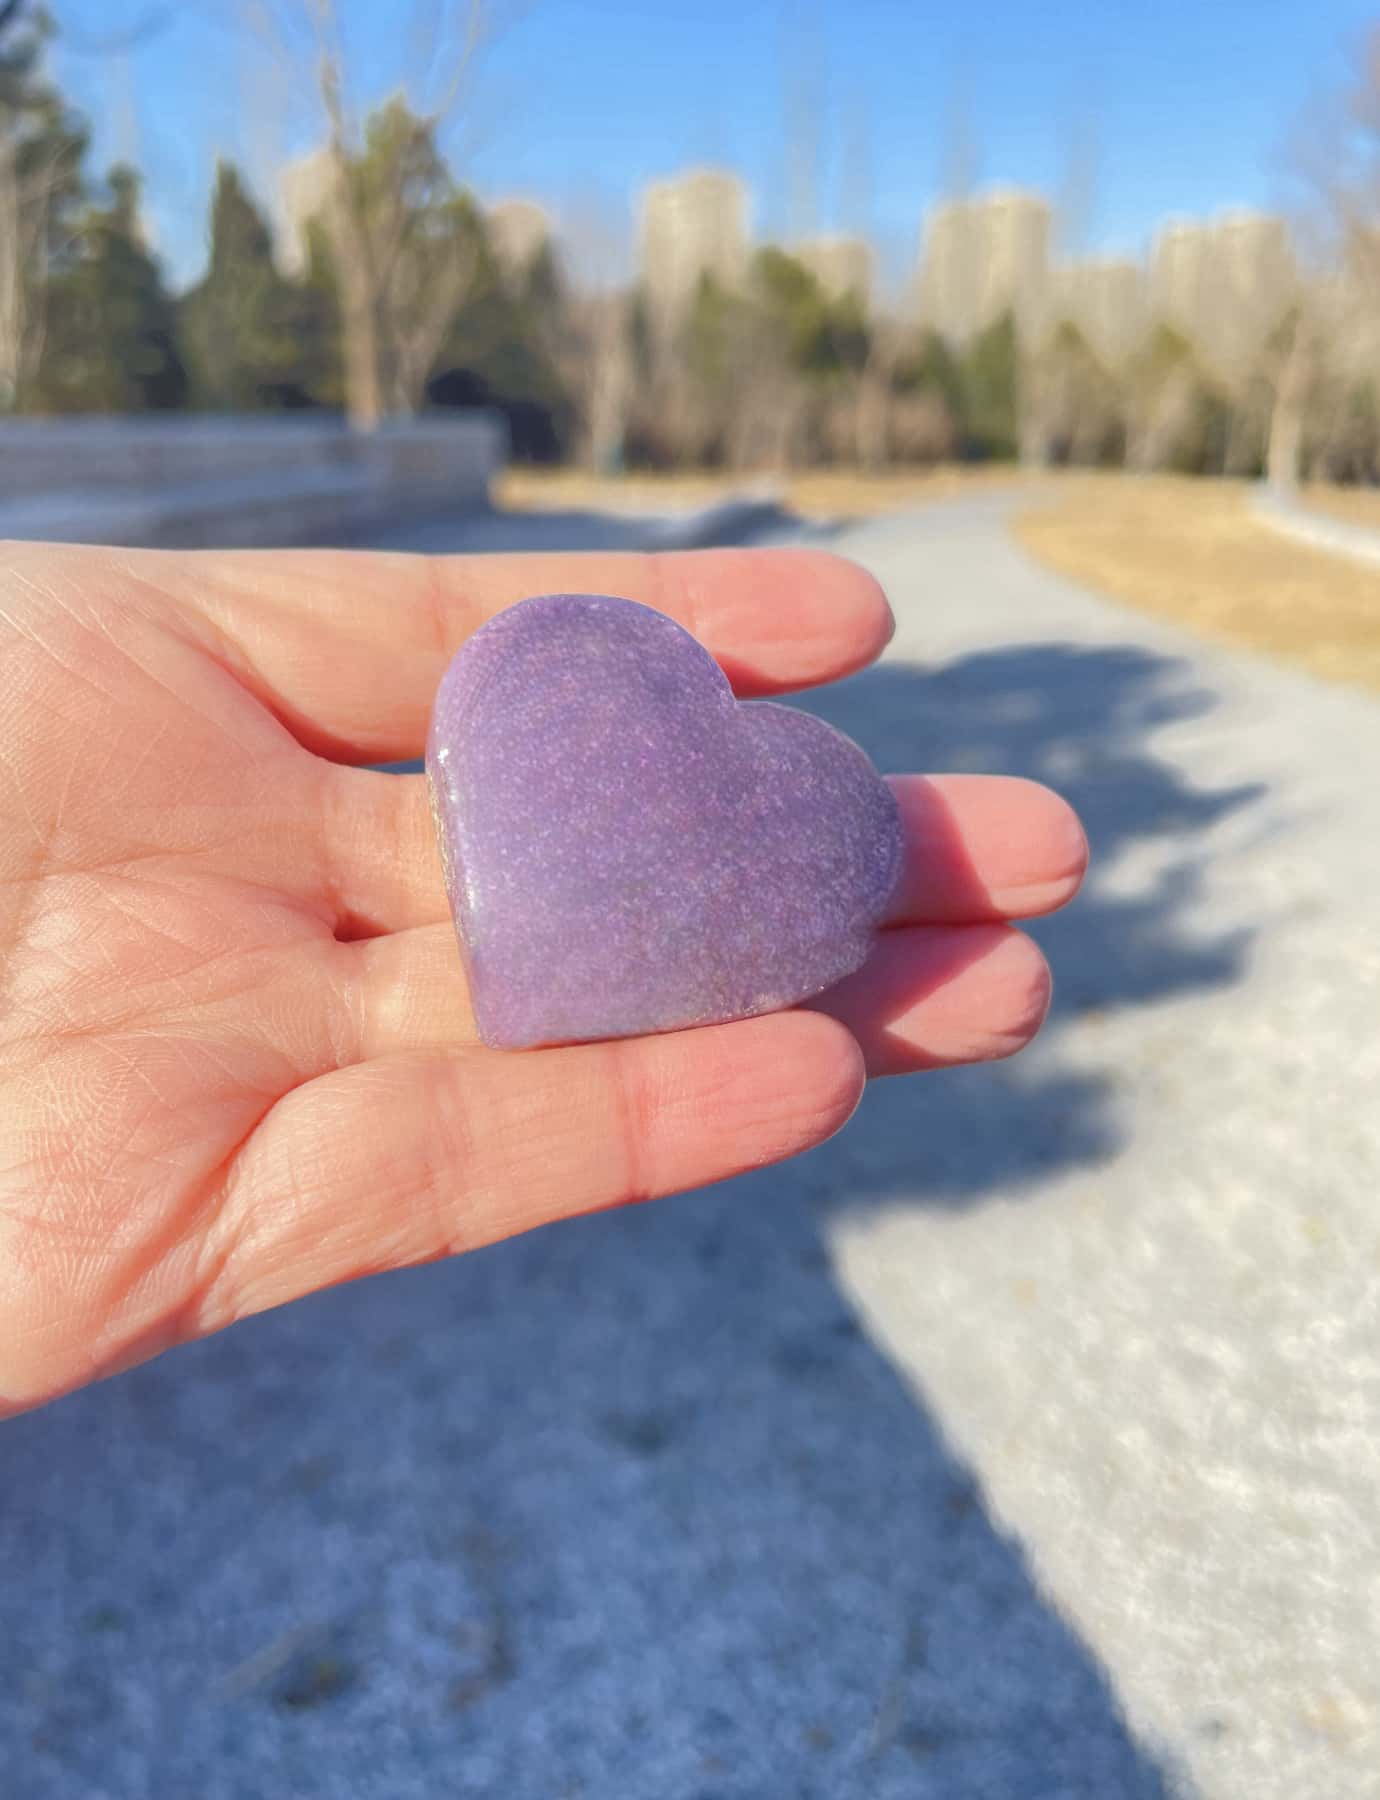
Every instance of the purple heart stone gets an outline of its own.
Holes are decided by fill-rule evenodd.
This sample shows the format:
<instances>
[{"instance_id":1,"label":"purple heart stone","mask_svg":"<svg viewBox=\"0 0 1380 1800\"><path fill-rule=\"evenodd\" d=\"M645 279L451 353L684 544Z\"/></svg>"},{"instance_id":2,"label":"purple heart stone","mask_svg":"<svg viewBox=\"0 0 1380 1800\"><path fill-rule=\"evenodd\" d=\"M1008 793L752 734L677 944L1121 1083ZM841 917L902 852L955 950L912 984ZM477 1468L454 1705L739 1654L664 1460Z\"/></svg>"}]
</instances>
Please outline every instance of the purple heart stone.
<instances>
[{"instance_id":1,"label":"purple heart stone","mask_svg":"<svg viewBox=\"0 0 1380 1800\"><path fill-rule=\"evenodd\" d=\"M718 665L685 629L646 606L603 595L550 595L529 599L497 615L462 646L441 682L432 716L426 764L443 863L480 1035L492 1047L513 1048L632 1035L758 1015L816 995L862 964L895 888L902 857L896 800L859 747L827 724L785 705L736 702Z\"/></svg>"}]
</instances>

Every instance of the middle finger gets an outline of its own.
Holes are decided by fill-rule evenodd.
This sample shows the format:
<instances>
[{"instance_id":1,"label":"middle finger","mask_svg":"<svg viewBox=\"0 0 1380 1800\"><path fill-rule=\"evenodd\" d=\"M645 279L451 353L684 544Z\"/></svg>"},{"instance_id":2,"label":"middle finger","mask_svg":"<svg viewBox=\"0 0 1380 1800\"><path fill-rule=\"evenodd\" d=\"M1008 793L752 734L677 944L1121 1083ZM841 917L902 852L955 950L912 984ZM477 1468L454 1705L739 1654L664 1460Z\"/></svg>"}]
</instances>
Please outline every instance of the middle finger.
<instances>
[{"instance_id":1,"label":"middle finger","mask_svg":"<svg viewBox=\"0 0 1380 1800\"><path fill-rule=\"evenodd\" d=\"M1038 783L1014 777L956 774L891 777L903 825L903 864L887 922L892 925L985 922L1036 917L1066 903L1076 893L1087 862L1087 843L1075 813L1059 796ZM444 922L449 914L424 777L323 767L322 829L334 903L350 925L347 935L370 936Z\"/></svg>"}]
</instances>

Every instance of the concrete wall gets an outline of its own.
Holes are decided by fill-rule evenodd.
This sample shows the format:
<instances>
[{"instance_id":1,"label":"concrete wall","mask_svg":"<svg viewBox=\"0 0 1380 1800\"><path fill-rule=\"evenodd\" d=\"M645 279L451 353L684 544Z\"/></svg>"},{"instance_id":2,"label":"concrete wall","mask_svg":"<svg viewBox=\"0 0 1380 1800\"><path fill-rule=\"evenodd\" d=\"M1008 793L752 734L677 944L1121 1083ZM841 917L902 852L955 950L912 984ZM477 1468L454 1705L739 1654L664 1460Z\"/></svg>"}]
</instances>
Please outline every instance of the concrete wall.
<instances>
[{"instance_id":1,"label":"concrete wall","mask_svg":"<svg viewBox=\"0 0 1380 1800\"><path fill-rule=\"evenodd\" d=\"M0 421L0 536L138 544L270 544L339 540L386 520L452 513L486 504L490 480L506 456L506 430L497 415L467 413L391 424L368 436L350 434L339 420L313 417L185 416Z\"/></svg>"}]
</instances>

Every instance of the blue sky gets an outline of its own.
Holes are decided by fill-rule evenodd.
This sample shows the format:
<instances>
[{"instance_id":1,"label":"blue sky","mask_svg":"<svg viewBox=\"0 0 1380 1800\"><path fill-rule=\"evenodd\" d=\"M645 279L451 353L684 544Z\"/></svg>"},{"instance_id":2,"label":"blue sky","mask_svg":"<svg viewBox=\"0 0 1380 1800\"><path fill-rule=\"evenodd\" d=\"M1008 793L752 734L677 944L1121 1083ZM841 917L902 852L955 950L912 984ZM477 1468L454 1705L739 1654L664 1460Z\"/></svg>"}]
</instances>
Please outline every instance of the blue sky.
<instances>
[{"instance_id":1,"label":"blue sky","mask_svg":"<svg viewBox=\"0 0 1380 1800\"><path fill-rule=\"evenodd\" d=\"M1286 201L1288 136L1308 99L1338 81L1376 0L988 0L987 5L901 0L529 0L483 64L470 120L454 127L452 150L461 171L485 197L528 193L569 217L584 238L615 236L639 183L691 162L731 164L752 184L759 230L780 233L812 209L821 228L866 224L893 268L913 255L921 218L963 141L975 179L1065 190L1073 167L1083 198L1073 213L1083 248L1135 252L1164 216ZM204 203L216 153L232 154L261 175L319 135L310 95L246 22L261 0L57 0L53 9L69 34L58 63L62 81L95 121L100 155L136 154L149 173L148 205L159 246L177 280L193 277L204 254ZM445 7L435 0L340 0L360 99L368 104L418 67L409 21ZM788 145L814 139L817 180L791 179ZM133 29L133 48L110 50L124 26ZM303 0L262 0L287 15Z\"/></svg>"}]
</instances>

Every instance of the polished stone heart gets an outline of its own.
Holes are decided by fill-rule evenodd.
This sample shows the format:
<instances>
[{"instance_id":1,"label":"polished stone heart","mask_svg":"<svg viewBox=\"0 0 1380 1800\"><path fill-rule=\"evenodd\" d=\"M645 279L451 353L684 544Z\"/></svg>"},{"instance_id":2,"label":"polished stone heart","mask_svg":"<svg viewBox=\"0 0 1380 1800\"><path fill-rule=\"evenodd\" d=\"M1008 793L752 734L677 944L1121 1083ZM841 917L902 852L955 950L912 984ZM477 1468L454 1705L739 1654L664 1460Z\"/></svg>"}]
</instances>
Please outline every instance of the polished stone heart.
<instances>
[{"instance_id":1,"label":"polished stone heart","mask_svg":"<svg viewBox=\"0 0 1380 1800\"><path fill-rule=\"evenodd\" d=\"M443 678L434 707L426 765L445 873L480 1034L491 1046L507 1048L616 1037L744 1017L784 1007L823 991L863 963L896 884L901 860L900 822L892 793L854 742L815 718L777 703L738 703L717 664L689 633L657 611L601 594L530 598L495 617L464 644Z\"/></svg>"}]
</instances>

